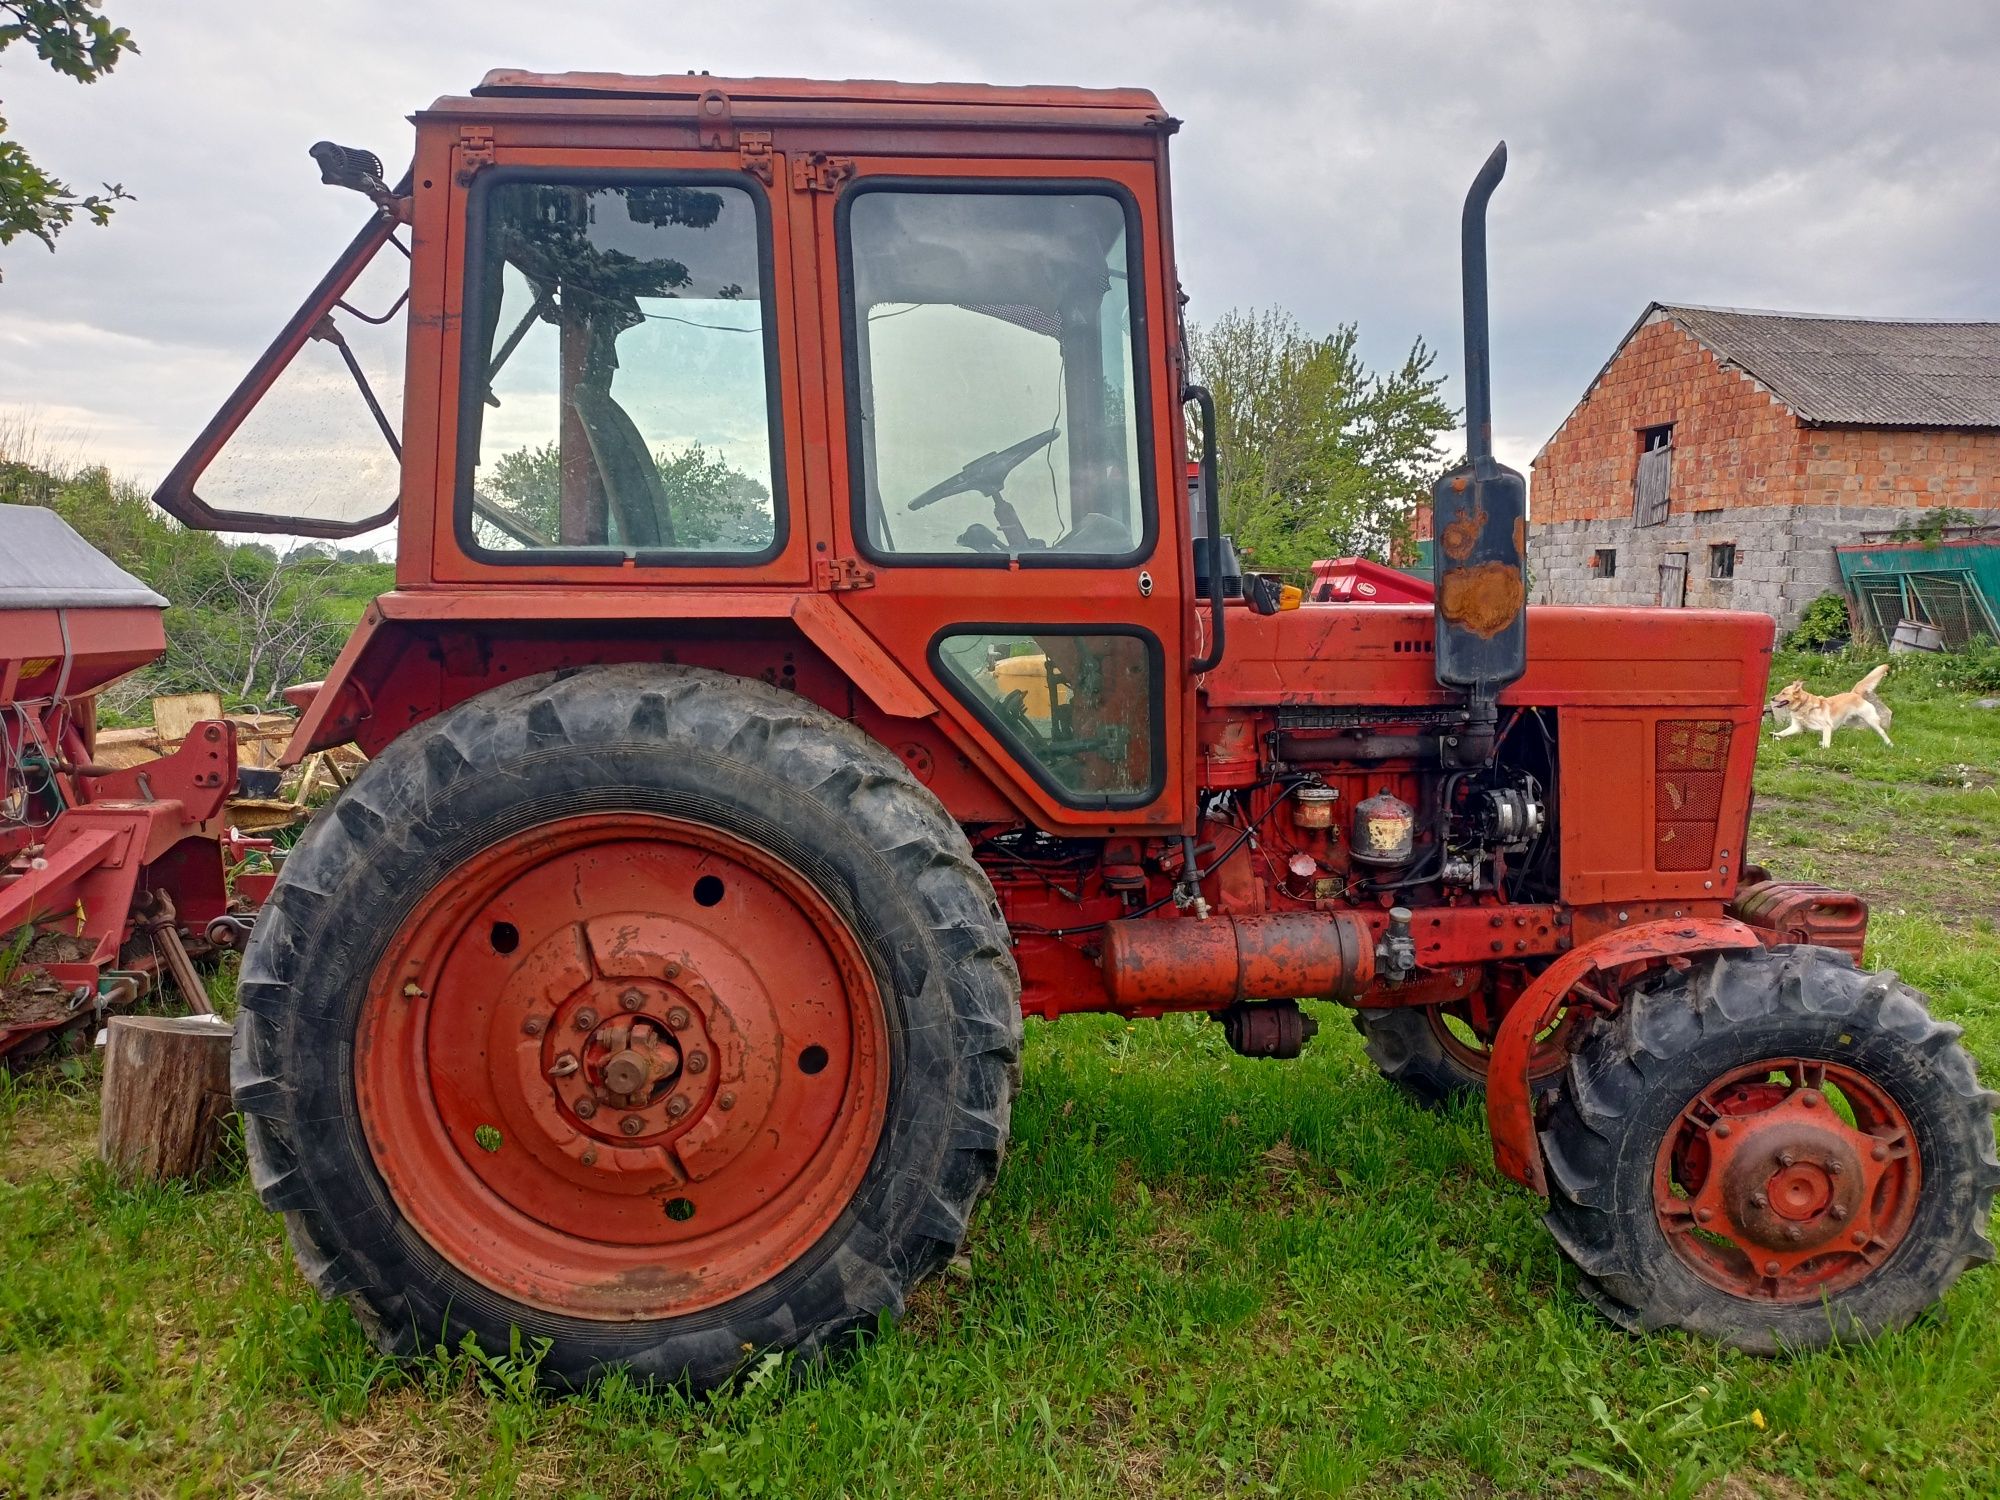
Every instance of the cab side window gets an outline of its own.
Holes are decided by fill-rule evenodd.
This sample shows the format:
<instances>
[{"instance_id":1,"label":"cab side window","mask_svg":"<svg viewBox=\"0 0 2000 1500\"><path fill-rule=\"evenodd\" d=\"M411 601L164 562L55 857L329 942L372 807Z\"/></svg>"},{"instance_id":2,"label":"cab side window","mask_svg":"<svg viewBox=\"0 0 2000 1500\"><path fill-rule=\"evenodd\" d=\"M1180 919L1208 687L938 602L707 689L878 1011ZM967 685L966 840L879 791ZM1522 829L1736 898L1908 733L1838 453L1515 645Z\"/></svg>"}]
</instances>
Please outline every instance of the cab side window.
<instances>
[{"instance_id":1,"label":"cab side window","mask_svg":"<svg viewBox=\"0 0 2000 1500\"><path fill-rule=\"evenodd\" d=\"M767 227L760 200L747 186L695 177L546 177L515 172L482 177L471 211L459 520L472 551L490 560L752 562L773 556L782 536Z\"/></svg>"},{"instance_id":2,"label":"cab side window","mask_svg":"<svg viewBox=\"0 0 2000 1500\"><path fill-rule=\"evenodd\" d=\"M1084 185L1059 191L953 185L855 188L842 203L840 241L849 362L849 423L857 529L866 551L883 558L1092 563L1132 560L1148 543L1146 477L1140 457L1145 394L1135 351L1144 342L1128 206L1119 196Z\"/></svg>"}]
</instances>

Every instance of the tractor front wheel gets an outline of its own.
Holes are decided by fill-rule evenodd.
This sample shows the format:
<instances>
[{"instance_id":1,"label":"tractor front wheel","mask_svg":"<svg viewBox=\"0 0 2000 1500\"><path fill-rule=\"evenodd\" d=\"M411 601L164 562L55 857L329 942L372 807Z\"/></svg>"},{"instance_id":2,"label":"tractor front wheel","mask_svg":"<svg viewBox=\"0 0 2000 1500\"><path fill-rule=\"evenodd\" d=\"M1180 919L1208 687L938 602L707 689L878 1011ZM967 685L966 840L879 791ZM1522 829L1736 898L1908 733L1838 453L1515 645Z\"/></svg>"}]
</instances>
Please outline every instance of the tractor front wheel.
<instances>
[{"instance_id":1,"label":"tractor front wheel","mask_svg":"<svg viewBox=\"0 0 2000 1500\"><path fill-rule=\"evenodd\" d=\"M992 892L955 823L894 757L846 723L764 683L676 667L613 667L529 680L484 694L403 735L315 821L291 858L245 954L233 1078L258 1190L285 1217L299 1262L323 1293L344 1295L389 1351L546 1338L545 1379L574 1386L611 1367L706 1388L766 1349L813 1351L900 1308L910 1286L953 1254L1002 1154L1019 1069L1018 980Z\"/></svg>"},{"instance_id":2,"label":"tractor front wheel","mask_svg":"<svg viewBox=\"0 0 2000 1500\"><path fill-rule=\"evenodd\" d=\"M1832 950L1800 947L1717 955L1653 976L1630 991L1616 1016L1595 1022L1581 1041L1540 1136L1551 1190L1546 1224L1581 1273L1580 1288L1611 1320L1634 1332L1675 1325L1754 1353L1802 1349L1904 1326L1939 1299L1964 1270L1993 1256L1984 1229L1999 1176L1990 1093L1982 1089L1955 1027L1931 1018L1920 995L1891 973L1867 974Z\"/></svg>"}]
</instances>

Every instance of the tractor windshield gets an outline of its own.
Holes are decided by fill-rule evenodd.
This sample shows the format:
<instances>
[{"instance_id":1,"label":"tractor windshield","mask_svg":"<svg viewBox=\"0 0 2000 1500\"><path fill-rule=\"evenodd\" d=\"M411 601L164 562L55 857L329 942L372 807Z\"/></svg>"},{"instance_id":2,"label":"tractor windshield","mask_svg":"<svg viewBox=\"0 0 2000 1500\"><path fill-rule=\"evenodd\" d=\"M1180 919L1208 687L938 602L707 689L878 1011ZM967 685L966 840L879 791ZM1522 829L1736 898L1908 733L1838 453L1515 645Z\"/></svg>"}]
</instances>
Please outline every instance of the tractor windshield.
<instances>
[{"instance_id":1,"label":"tractor windshield","mask_svg":"<svg viewBox=\"0 0 2000 1500\"><path fill-rule=\"evenodd\" d=\"M841 240L850 361L849 412L858 529L871 552L952 558L980 554L1078 561L1130 557L1144 541L1144 471L1139 459L1143 393L1133 351L1139 317L1127 207L1105 190L1054 191L1015 185L889 186L858 187L844 202Z\"/></svg>"},{"instance_id":2,"label":"tractor windshield","mask_svg":"<svg viewBox=\"0 0 2000 1500\"><path fill-rule=\"evenodd\" d=\"M763 218L750 191L713 179L584 175L558 179L506 169L482 178L473 203L468 274L459 519L467 544L492 559L614 561L630 554L701 555L712 561L743 562L771 556L779 543L774 471L771 327Z\"/></svg>"}]
</instances>

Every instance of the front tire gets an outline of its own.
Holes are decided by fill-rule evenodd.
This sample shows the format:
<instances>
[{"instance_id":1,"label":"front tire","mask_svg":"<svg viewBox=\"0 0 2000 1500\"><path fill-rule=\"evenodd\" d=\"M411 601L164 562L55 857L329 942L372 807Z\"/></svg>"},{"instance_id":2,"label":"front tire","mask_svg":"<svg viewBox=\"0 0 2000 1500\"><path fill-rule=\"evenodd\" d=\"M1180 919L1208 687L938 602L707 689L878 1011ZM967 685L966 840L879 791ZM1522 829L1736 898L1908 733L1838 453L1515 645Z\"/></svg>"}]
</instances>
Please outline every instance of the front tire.
<instances>
[{"instance_id":1,"label":"front tire","mask_svg":"<svg viewBox=\"0 0 2000 1500\"><path fill-rule=\"evenodd\" d=\"M1674 1325L1754 1353L1807 1349L1904 1326L1937 1301L1965 1269L1993 1258L1985 1227L1999 1175L1991 1110L2000 1097L1981 1089L1956 1027L1931 1018L1920 995L1892 974L1859 972L1845 956L1822 948L1789 947L1716 955L1650 976L1582 1039L1540 1137L1551 1189L1546 1224L1579 1272L1582 1292L1614 1322L1635 1333Z\"/></svg>"},{"instance_id":2,"label":"front tire","mask_svg":"<svg viewBox=\"0 0 2000 1500\"><path fill-rule=\"evenodd\" d=\"M345 1296L386 1350L405 1355L465 1337L504 1349L512 1330L551 1342L541 1370L550 1384L581 1385L611 1367L704 1389L727 1379L756 1351L818 1351L900 1309L910 1287L950 1258L1000 1162L1019 1073L1019 983L993 893L956 824L895 758L853 727L776 687L697 669L627 665L531 679L483 694L402 735L314 822L291 857L245 953L232 1077L259 1194L285 1218L299 1263L323 1294Z\"/></svg>"}]
</instances>

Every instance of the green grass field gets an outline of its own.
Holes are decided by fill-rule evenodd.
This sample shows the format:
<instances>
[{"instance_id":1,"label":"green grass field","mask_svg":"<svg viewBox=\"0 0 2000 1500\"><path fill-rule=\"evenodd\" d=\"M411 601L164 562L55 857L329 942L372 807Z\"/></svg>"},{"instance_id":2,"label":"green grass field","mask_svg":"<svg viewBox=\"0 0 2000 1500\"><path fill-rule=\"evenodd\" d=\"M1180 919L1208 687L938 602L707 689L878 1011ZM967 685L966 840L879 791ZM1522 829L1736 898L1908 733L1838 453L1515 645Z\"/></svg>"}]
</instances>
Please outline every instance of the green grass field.
<instances>
[{"instance_id":1,"label":"green grass field","mask_svg":"<svg viewBox=\"0 0 2000 1500\"><path fill-rule=\"evenodd\" d=\"M1206 1020L1032 1024L1011 1154L961 1267L921 1289L905 1322L823 1369L758 1368L740 1392L697 1404L611 1382L585 1397L545 1402L532 1396L532 1351L441 1351L415 1369L381 1362L346 1311L311 1296L239 1171L205 1192L114 1190L94 1167L95 1075L45 1070L0 1092L0 1494L117 1493L1031 1496L1644 1494L1648 1496L2000 1495L2000 1278L1974 1271L1924 1325L1873 1346L1767 1363L1673 1335L1637 1340L1612 1331L1576 1296L1529 1197L1494 1174L1476 1111L1426 1115L1377 1080L1343 1017L1326 1012L1321 1036L1297 1063L1237 1059ZM1852 882L1876 903L1873 958L1925 988L2000 1076L2000 715L1900 668L1884 690L1897 710L1893 752L1865 732L1764 743L1752 851L1781 872ZM1844 688L1869 662L1813 663L1816 689Z\"/></svg>"}]
</instances>

